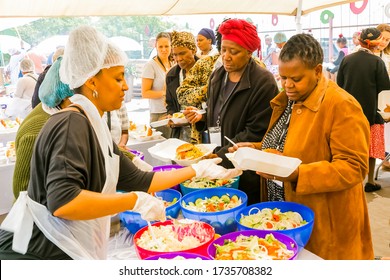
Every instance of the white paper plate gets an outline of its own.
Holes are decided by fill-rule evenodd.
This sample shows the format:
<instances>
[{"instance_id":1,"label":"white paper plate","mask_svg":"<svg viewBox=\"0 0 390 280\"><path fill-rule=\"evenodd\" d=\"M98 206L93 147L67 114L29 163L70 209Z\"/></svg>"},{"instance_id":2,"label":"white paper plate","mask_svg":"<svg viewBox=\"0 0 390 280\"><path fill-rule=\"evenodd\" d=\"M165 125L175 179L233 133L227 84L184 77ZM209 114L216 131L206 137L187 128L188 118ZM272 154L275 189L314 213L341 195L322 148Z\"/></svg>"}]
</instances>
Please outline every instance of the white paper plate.
<instances>
[{"instance_id":1,"label":"white paper plate","mask_svg":"<svg viewBox=\"0 0 390 280\"><path fill-rule=\"evenodd\" d=\"M381 112L382 111L386 108L386 104L389 104L390 106L390 90L384 90L378 94L378 108Z\"/></svg>"},{"instance_id":2,"label":"white paper plate","mask_svg":"<svg viewBox=\"0 0 390 280\"><path fill-rule=\"evenodd\" d=\"M390 119L390 112L387 112L379 111L379 113L382 117L384 120Z\"/></svg>"},{"instance_id":3,"label":"white paper plate","mask_svg":"<svg viewBox=\"0 0 390 280\"><path fill-rule=\"evenodd\" d=\"M235 152L233 156L228 157L236 167L240 168L243 170L250 170L257 171L268 174L281 177L287 177L301 164L301 160L297 158L289 157L266 152L261 151L256 149L246 147L242 147Z\"/></svg>"},{"instance_id":4,"label":"white paper plate","mask_svg":"<svg viewBox=\"0 0 390 280\"><path fill-rule=\"evenodd\" d=\"M195 163L201 160L205 156L211 154L214 149L218 146L214 144L200 144L195 146L199 147L204 154L203 156L196 159L190 160L178 160L174 157L176 157L176 151L177 147L183 144L188 143L176 138L170 138L163 142L159 143L152 147L147 150L151 156L162 161L174 161L178 164L183 166L187 166L191 164Z\"/></svg>"},{"instance_id":5,"label":"white paper plate","mask_svg":"<svg viewBox=\"0 0 390 280\"><path fill-rule=\"evenodd\" d=\"M171 118L172 122L176 124L188 124L188 120L185 118Z\"/></svg>"},{"instance_id":6,"label":"white paper plate","mask_svg":"<svg viewBox=\"0 0 390 280\"><path fill-rule=\"evenodd\" d=\"M147 141L158 139L162 134L162 132L158 131L153 131L152 135L147 137L146 132L137 132L133 133L129 132L129 136L130 136L138 141L142 142Z\"/></svg>"},{"instance_id":7,"label":"white paper plate","mask_svg":"<svg viewBox=\"0 0 390 280\"><path fill-rule=\"evenodd\" d=\"M156 122L151 122L150 125L152 127L157 127L166 126L168 124L169 120L170 119L162 119L164 120L154 121Z\"/></svg>"}]
</instances>

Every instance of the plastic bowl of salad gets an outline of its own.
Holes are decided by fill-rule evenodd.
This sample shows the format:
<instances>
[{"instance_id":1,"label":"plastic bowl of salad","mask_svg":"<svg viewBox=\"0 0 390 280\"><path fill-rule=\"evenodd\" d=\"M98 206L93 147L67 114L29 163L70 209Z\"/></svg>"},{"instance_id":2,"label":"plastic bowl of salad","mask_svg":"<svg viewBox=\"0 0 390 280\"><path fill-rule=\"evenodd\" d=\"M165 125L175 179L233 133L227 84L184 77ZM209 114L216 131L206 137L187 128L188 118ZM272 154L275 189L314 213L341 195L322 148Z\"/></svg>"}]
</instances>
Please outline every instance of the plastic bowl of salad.
<instances>
[{"instance_id":1,"label":"plastic bowl of salad","mask_svg":"<svg viewBox=\"0 0 390 280\"><path fill-rule=\"evenodd\" d=\"M223 187L214 188L194 191L183 196L181 202L181 209L183 217L208 223L209 224L214 227L216 233L222 235L237 230L237 223L235 220L236 215L247 205L247 195L242 191L235 189Z\"/></svg>"},{"instance_id":2,"label":"plastic bowl of salad","mask_svg":"<svg viewBox=\"0 0 390 280\"><path fill-rule=\"evenodd\" d=\"M245 231L240 231L229 233L218 238L211 243L208 248L208 254L210 258L217 260L292 260L296 259L298 252L298 247L295 241L290 237L279 232L250 230L243 230Z\"/></svg>"},{"instance_id":3,"label":"plastic bowl of salad","mask_svg":"<svg viewBox=\"0 0 390 280\"><path fill-rule=\"evenodd\" d=\"M238 176L231 179L216 179L198 178L194 178L186 181L180 184L181 193L184 195L197 190L202 190L212 188L221 187L225 187L234 189L238 189L239 183L239 176Z\"/></svg>"},{"instance_id":4,"label":"plastic bowl of salad","mask_svg":"<svg viewBox=\"0 0 390 280\"><path fill-rule=\"evenodd\" d=\"M175 190L171 189L167 189L159 192L155 192L155 196L161 198L164 202L166 206L166 214L167 218L177 218L180 212L181 207L180 206L180 201L182 197L181 193ZM147 221L141 218L141 216L139 213L131 211L126 211L119 213L120 220L123 224L129 231L129 232L134 234L139 230L147 225Z\"/></svg>"},{"instance_id":5,"label":"plastic bowl of salad","mask_svg":"<svg viewBox=\"0 0 390 280\"><path fill-rule=\"evenodd\" d=\"M196 260L212 260L210 259L212 258L201 255L193 253L176 252L172 253L167 253L159 255L152 256L145 259L146 260L189 260L187 259Z\"/></svg>"},{"instance_id":6,"label":"plastic bowl of salad","mask_svg":"<svg viewBox=\"0 0 390 280\"><path fill-rule=\"evenodd\" d=\"M144 160L144 154L140 151L135 150L131 149L129 149L129 152L133 153L134 155L138 157L142 160Z\"/></svg>"},{"instance_id":7,"label":"plastic bowl of salad","mask_svg":"<svg viewBox=\"0 0 390 280\"><path fill-rule=\"evenodd\" d=\"M168 220L164 222L158 222L143 228L136 232L133 238L135 247L136 253L140 259L144 259L162 255L168 253L187 253L196 254L208 257L207 249L208 247L214 239L215 233L214 228L208 224L203 222L186 219L181 219L177 220Z\"/></svg>"},{"instance_id":8,"label":"plastic bowl of salad","mask_svg":"<svg viewBox=\"0 0 390 280\"><path fill-rule=\"evenodd\" d=\"M264 202L251 205L242 209L236 216L236 221L238 225L238 230L244 230L255 229L259 231L276 231L291 237L297 242L300 251L302 250L309 240L313 229L314 221L314 212L307 206L293 202L279 201L275 201L273 202Z\"/></svg>"},{"instance_id":9,"label":"plastic bowl of salad","mask_svg":"<svg viewBox=\"0 0 390 280\"><path fill-rule=\"evenodd\" d=\"M165 171L169 171L179 169L185 167L180 165L174 164L170 165L168 165L154 166L152 171L156 172ZM172 189L176 190L180 192L180 186L179 184L174 186L170 189Z\"/></svg>"}]
</instances>

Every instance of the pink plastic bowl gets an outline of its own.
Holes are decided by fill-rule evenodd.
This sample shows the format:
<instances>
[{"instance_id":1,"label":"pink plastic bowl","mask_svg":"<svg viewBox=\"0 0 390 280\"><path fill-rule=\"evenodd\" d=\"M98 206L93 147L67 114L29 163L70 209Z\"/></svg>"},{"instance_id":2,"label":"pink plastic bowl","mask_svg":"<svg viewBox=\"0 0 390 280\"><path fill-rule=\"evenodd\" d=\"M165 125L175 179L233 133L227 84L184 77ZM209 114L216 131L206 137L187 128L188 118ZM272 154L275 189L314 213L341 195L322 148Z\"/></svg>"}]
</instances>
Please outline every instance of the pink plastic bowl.
<instances>
[{"instance_id":1,"label":"pink plastic bowl","mask_svg":"<svg viewBox=\"0 0 390 280\"><path fill-rule=\"evenodd\" d=\"M145 259L146 260L159 260L160 258L166 260L172 260L176 258L174 257L182 257L187 260L188 259L196 259L207 260L211 260L211 258L202 255L191 253L175 252L173 253L169 253L158 255L152 256Z\"/></svg>"},{"instance_id":2,"label":"pink plastic bowl","mask_svg":"<svg viewBox=\"0 0 390 280\"><path fill-rule=\"evenodd\" d=\"M215 232L213 227L206 223L197 221L193 221L200 224L201 228L206 230L207 234L203 243L197 247L191 249L176 251L174 252L186 253L191 253L198 254L203 256L208 257L207 249L210 244L214 240ZM148 225L136 232L133 238L136 251L137 255L140 259L145 259L154 256L161 255L169 253L173 253L173 252L169 252L153 251L142 248L137 245L137 241L148 228ZM158 222L152 225L154 227L172 225L174 221L168 220L164 222Z\"/></svg>"}]
</instances>

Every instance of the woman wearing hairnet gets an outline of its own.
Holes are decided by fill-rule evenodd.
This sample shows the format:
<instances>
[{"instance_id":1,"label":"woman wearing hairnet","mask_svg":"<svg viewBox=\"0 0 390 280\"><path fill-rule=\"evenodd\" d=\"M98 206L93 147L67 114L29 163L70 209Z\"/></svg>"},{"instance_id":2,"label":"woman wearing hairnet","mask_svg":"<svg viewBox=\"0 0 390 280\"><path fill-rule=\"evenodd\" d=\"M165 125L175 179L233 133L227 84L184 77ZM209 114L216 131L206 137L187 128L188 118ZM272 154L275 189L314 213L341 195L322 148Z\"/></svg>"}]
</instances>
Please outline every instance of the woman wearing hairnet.
<instances>
[{"instance_id":1,"label":"woman wearing hairnet","mask_svg":"<svg viewBox=\"0 0 390 280\"><path fill-rule=\"evenodd\" d=\"M205 160L186 168L172 171L155 173L141 171L126 157L121 153L113 142L106 123L102 119L103 112L118 109L128 88L124 78L124 66L127 62L126 55L93 27L82 26L70 33L60 69L60 77L75 93L70 99L72 105L51 116L41 131L36 141L31 162L31 176L27 192L21 192L18 199L2 224L0 235L0 259L106 259L110 225L110 216L126 210L132 210L140 213L144 220L165 220L165 209L162 201L146 193L162 190L192 177L233 177L240 174L240 170L227 170L214 164L219 161ZM116 193L117 188L128 192L120 194Z\"/></svg>"},{"instance_id":2,"label":"woman wearing hairnet","mask_svg":"<svg viewBox=\"0 0 390 280\"><path fill-rule=\"evenodd\" d=\"M73 91L66 85L60 82L58 73L62 58L60 55L47 72L47 74L41 84L40 91L41 95L39 101L42 97L42 102L40 102L22 122L17 132L15 141L16 157L15 167L13 177L13 190L15 198L18 198L20 191L26 191L30 180L30 163L32 156L34 144L40 131L51 115L57 112L62 108L66 108L71 103L67 98L73 95Z\"/></svg>"}]
</instances>

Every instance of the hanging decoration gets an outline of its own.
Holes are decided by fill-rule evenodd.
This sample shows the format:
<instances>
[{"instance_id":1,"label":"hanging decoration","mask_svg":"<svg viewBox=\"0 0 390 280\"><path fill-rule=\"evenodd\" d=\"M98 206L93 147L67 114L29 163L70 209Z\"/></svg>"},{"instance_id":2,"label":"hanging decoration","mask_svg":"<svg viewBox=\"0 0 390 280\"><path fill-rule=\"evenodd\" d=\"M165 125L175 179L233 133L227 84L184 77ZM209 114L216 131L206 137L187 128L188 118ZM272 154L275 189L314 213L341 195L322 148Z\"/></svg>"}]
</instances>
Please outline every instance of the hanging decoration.
<instances>
[{"instance_id":1,"label":"hanging decoration","mask_svg":"<svg viewBox=\"0 0 390 280\"><path fill-rule=\"evenodd\" d=\"M362 2L362 6L360 8L356 7L356 2L354 2L350 3L350 10L355 14L359 14L363 12L367 5L368 1L369 0L365 0Z\"/></svg>"},{"instance_id":2,"label":"hanging decoration","mask_svg":"<svg viewBox=\"0 0 390 280\"><path fill-rule=\"evenodd\" d=\"M215 22L213 18L210 18L209 25L211 29L214 29L215 25Z\"/></svg>"},{"instance_id":3,"label":"hanging decoration","mask_svg":"<svg viewBox=\"0 0 390 280\"><path fill-rule=\"evenodd\" d=\"M325 24L329 23L330 19L333 19L334 18L334 14L329 10L325 10L321 13L320 18L321 22L324 24Z\"/></svg>"},{"instance_id":4,"label":"hanging decoration","mask_svg":"<svg viewBox=\"0 0 390 280\"><path fill-rule=\"evenodd\" d=\"M274 14L272 14L272 25L275 26L278 24L278 15Z\"/></svg>"},{"instance_id":5,"label":"hanging decoration","mask_svg":"<svg viewBox=\"0 0 390 280\"><path fill-rule=\"evenodd\" d=\"M385 9L385 13L386 17L390 18L390 3L389 3L387 4L386 5L384 11Z\"/></svg>"},{"instance_id":6,"label":"hanging decoration","mask_svg":"<svg viewBox=\"0 0 390 280\"><path fill-rule=\"evenodd\" d=\"M150 30L149 25L145 25L144 32L146 36L150 36Z\"/></svg>"}]
</instances>

